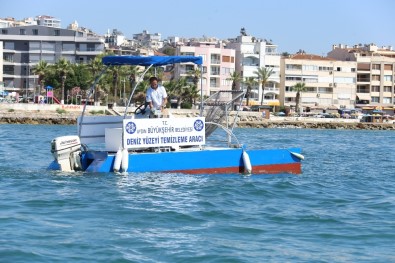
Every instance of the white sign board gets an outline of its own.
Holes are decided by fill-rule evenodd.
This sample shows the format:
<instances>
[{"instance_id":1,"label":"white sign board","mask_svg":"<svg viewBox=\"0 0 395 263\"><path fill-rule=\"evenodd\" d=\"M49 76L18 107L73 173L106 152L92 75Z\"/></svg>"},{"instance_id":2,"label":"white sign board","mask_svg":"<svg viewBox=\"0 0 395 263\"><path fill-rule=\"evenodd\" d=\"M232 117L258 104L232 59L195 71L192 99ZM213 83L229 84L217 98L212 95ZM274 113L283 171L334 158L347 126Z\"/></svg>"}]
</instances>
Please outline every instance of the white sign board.
<instances>
[{"instance_id":1,"label":"white sign board","mask_svg":"<svg viewBox=\"0 0 395 263\"><path fill-rule=\"evenodd\" d=\"M193 118L162 118L140 119L125 119L123 122L123 127L124 133L123 144L124 148L128 149L150 147L180 146L195 145L201 145L205 144L205 117L195 117Z\"/></svg>"}]
</instances>

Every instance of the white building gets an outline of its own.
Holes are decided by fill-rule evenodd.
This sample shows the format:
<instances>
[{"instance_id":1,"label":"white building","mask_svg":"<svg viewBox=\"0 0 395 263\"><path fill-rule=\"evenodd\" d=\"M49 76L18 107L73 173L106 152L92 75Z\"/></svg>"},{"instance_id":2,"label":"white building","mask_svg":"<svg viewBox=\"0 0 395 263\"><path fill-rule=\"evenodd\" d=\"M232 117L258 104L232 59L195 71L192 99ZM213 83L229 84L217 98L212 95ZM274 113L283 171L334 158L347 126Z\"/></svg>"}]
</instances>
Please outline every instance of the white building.
<instances>
[{"instance_id":1,"label":"white building","mask_svg":"<svg viewBox=\"0 0 395 263\"><path fill-rule=\"evenodd\" d=\"M221 43L203 42L198 42L194 43L191 43L187 46L177 46L176 55L180 55L201 56L203 59L202 73L203 79L202 78L203 95L209 96L220 90L231 90L232 83L229 79L230 75L235 71L235 51L232 49L225 49ZM193 64L182 64L176 66L175 77L184 76L190 76L190 72L194 70L196 66Z\"/></svg>"},{"instance_id":2,"label":"white building","mask_svg":"<svg viewBox=\"0 0 395 263\"><path fill-rule=\"evenodd\" d=\"M273 72L265 86L264 91L264 98L263 105L278 106L280 105L279 98L280 91L279 87L280 79L280 60L281 56L277 51L277 46L265 40L258 39L248 35L242 34L235 39L229 39L229 43L226 44L226 48L234 49L236 53L236 62L235 60L236 71L240 73L244 80L249 77L253 77L257 78L257 76L254 72L263 67L272 68ZM260 83L255 88L254 86L250 98L250 104L260 104L262 96L262 88ZM245 84L241 86L245 89Z\"/></svg>"}]
</instances>

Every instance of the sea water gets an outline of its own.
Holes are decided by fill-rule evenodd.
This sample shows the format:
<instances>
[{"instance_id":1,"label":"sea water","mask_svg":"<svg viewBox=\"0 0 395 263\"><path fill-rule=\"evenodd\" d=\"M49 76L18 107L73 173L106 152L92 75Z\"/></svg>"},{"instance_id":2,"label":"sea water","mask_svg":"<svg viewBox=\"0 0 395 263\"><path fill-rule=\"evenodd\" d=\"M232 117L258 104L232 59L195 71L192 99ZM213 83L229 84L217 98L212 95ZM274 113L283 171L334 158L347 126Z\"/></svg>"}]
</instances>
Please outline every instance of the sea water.
<instances>
[{"instance_id":1,"label":"sea water","mask_svg":"<svg viewBox=\"0 0 395 263\"><path fill-rule=\"evenodd\" d=\"M262 175L242 176L237 174L205 175L162 174L158 173L117 175L112 173L94 174L57 172L45 170L52 159L50 151L50 141L57 136L77 134L75 126L17 125L0 125L0 262L395 262L395 156L394 151L395 135L394 131L279 129L235 129L238 140L249 148L271 148L302 147L304 158L301 175ZM225 137L215 133L212 138Z\"/></svg>"}]
</instances>

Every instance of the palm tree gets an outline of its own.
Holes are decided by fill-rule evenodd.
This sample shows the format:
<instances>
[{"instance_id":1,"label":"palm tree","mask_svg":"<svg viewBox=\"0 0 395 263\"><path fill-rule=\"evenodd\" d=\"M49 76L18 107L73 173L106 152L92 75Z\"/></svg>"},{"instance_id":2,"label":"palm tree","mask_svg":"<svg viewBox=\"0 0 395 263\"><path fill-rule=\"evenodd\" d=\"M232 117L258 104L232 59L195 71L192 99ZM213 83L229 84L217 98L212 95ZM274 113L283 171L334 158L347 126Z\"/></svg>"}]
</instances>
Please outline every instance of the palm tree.
<instances>
[{"instance_id":1,"label":"palm tree","mask_svg":"<svg viewBox=\"0 0 395 263\"><path fill-rule=\"evenodd\" d=\"M61 80L61 85L62 89L61 94L61 103L64 104L65 90L65 82L67 78L67 75L72 74L74 73L72 68L71 65L70 61L66 60L66 59L62 57L55 63L54 67L55 71L59 76Z\"/></svg>"},{"instance_id":2,"label":"palm tree","mask_svg":"<svg viewBox=\"0 0 395 263\"><path fill-rule=\"evenodd\" d=\"M102 57L104 56L97 56L93 59L88 62L87 67L91 73L93 78L92 82L94 82L98 74L103 70L104 66L102 63ZM97 85L94 88L94 98L95 104L99 99Z\"/></svg>"},{"instance_id":3,"label":"palm tree","mask_svg":"<svg viewBox=\"0 0 395 263\"><path fill-rule=\"evenodd\" d=\"M303 82L298 82L300 83L296 83L296 84L293 88L292 86L292 91L296 91L296 99L295 97L296 104L296 108L295 110L299 113L300 113L300 109L299 105L300 101L300 94L301 92L305 92L307 89L307 88Z\"/></svg>"},{"instance_id":4,"label":"palm tree","mask_svg":"<svg viewBox=\"0 0 395 263\"><path fill-rule=\"evenodd\" d=\"M40 92L44 90L44 86L45 80L44 82L44 77L50 70L50 68L47 62L43 60L40 60L37 65L36 65L32 71L33 73L34 74L39 76L38 81L39 84L41 89Z\"/></svg>"},{"instance_id":5,"label":"palm tree","mask_svg":"<svg viewBox=\"0 0 395 263\"><path fill-rule=\"evenodd\" d=\"M188 99L189 103L191 103L191 105L196 105L196 99L199 98L200 98L200 90L197 86L193 85L190 85L188 89L185 92L185 94Z\"/></svg>"},{"instance_id":6,"label":"palm tree","mask_svg":"<svg viewBox=\"0 0 395 263\"><path fill-rule=\"evenodd\" d=\"M273 73L273 69L272 67L266 68L268 67L263 67L259 68L253 73L256 74L260 82L262 90L261 101L261 105L263 105L264 96L264 92L265 86L268 81L268 80Z\"/></svg>"},{"instance_id":7,"label":"palm tree","mask_svg":"<svg viewBox=\"0 0 395 263\"><path fill-rule=\"evenodd\" d=\"M128 72L128 66L112 66L108 68L109 74L112 75L113 93L114 102L117 103L118 85L120 80L127 75L128 75L127 70ZM123 81L126 81L124 78Z\"/></svg>"},{"instance_id":8,"label":"palm tree","mask_svg":"<svg viewBox=\"0 0 395 263\"><path fill-rule=\"evenodd\" d=\"M255 77L246 77L246 78L243 82L247 87L247 91L245 96L247 100L247 106L249 106L249 100L251 93L252 87L258 84L258 83L255 79Z\"/></svg>"},{"instance_id":9,"label":"palm tree","mask_svg":"<svg viewBox=\"0 0 395 263\"><path fill-rule=\"evenodd\" d=\"M141 73L139 67L133 65L132 67L131 65L127 71L128 76L129 75L130 93L132 93L135 86L138 80L137 78Z\"/></svg>"},{"instance_id":10,"label":"palm tree","mask_svg":"<svg viewBox=\"0 0 395 263\"><path fill-rule=\"evenodd\" d=\"M239 73L235 71L232 73L231 73L227 79L228 81L232 81L232 91L235 91L238 85L243 79L240 73Z\"/></svg>"},{"instance_id":11,"label":"palm tree","mask_svg":"<svg viewBox=\"0 0 395 263\"><path fill-rule=\"evenodd\" d=\"M201 68L196 67L195 69L191 70L188 72L188 76L192 78L193 83L197 88L198 86L199 80L201 79L202 73L200 69Z\"/></svg>"},{"instance_id":12,"label":"palm tree","mask_svg":"<svg viewBox=\"0 0 395 263\"><path fill-rule=\"evenodd\" d=\"M168 91L168 94L170 98L177 98L177 107L180 108L184 98L187 97L191 98L190 89L191 89L189 84L188 86L187 78L186 77L182 77L177 80L173 80L169 82L167 82L165 86Z\"/></svg>"}]
</instances>

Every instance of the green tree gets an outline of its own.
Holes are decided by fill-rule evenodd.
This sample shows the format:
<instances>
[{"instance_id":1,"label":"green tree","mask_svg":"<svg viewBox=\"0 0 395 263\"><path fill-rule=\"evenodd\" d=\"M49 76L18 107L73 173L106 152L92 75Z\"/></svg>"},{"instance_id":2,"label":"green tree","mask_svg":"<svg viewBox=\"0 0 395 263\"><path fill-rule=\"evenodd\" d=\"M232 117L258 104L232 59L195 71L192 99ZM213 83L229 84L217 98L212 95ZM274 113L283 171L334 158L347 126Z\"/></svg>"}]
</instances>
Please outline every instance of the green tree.
<instances>
[{"instance_id":1,"label":"green tree","mask_svg":"<svg viewBox=\"0 0 395 263\"><path fill-rule=\"evenodd\" d=\"M66 59L62 57L55 63L54 68L54 69L57 75L60 79L61 83L61 97L62 103L64 103L65 93L65 83L68 75L70 75L74 74L70 61L66 60Z\"/></svg>"},{"instance_id":2,"label":"green tree","mask_svg":"<svg viewBox=\"0 0 395 263\"><path fill-rule=\"evenodd\" d=\"M167 88L168 96L171 98L176 98L177 100L177 107L180 108L182 103L186 97L192 98L190 90L192 85L189 85L186 77L182 77L178 79L170 81L165 84L166 90Z\"/></svg>"},{"instance_id":3,"label":"green tree","mask_svg":"<svg viewBox=\"0 0 395 263\"><path fill-rule=\"evenodd\" d=\"M232 81L232 90L235 91L237 89L237 85L241 83L239 82L242 82L243 78L240 73L239 73L235 71L232 73L231 73L227 79L228 81Z\"/></svg>"},{"instance_id":4,"label":"green tree","mask_svg":"<svg viewBox=\"0 0 395 263\"><path fill-rule=\"evenodd\" d=\"M264 95L265 86L268 81L268 80L273 73L273 68L269 67L270 68L264 67L259 68L253 72L255 73L261 85L262 92L261 99L261 105L263 105Z\"/></svg>"},{"instance_id":5,"label":"green tree","mask_svg":"<svg viewBox=\"0 0 395 263\"><path fill-rule=\"evenodd\" d=\"M90 84L92 81L92 75L88 68L87 69L87 64L71 64L72 69L74 74L68 77L67 82L66 84L71 87L77 87L77 86L84 90L90 89L89 88Z\"/></svg>"},{"instance_id":6,"label":"green tree","mask_svg":"<svg viewBox=\"0 0 395 263\"><path fill-rule=\"evenodd\" d=\"M32 71L33 73L34 74L39 76L38 78L38 82L40 86L41 89L40 94L44 89L45 88L44 85L45 81L44 80L45 75L50 71L50 67L48 63L46 61L40 60L37 65L36 65Z\"/></svg>"},{"instance_id":7,"label":"green tree","mask_svg":"<svg viewBox=\"0 0 395 263\"><path fill-rule=\"evenodd\" d=\"M307 88L303 82L298 82L300 83L296 83L296 84L293 88L292 86L292 91L296 91L296 96L295 100L296 104L296 112L300 113L300 105L299 107L300 102L301 92L305 92L307 89Z\"/></svg>"},{"instance_id":8,"label":"green tree","mask_svg":"<svg viewBox=\"0 0 395 263\"><path fill-rule=\"evenodd\" d=\"M164 55L165 54L169 56L174 56L176 52L176 49L173 47L168 45L166 46L164 48L163 47L161 51Z\"/></svg>"},{"instance_id":9,"label":"green tree","mask_svg":"<svg viewBox=\"0 0 395 263\"><path fill-rule=\"evenodd\" d=\"M258 83L255 79L255 77L246 77L244 81L243 82L247 87L247 91L245 96L247 100L247 106L249 106L249 99L251 95L252 87L258 84Z\"/></svg>"},{"instance_id":10,"label":"green tree","mask_svg":"<svg viewBox=\"0 0 395 263\"><path fill-rule=\"evenodd\" d=\"M126 84L126 79L128 68L128 66L112 66L108 68L108 72L112 78L113 96L114 102L117 102L118 100L118 90L119 84L121 81L125 81L125 86Z\"/></svg>"},{"instance_id":11,"label":"green tree","mask_svg":"<svg viewBox=\"0 0 395 263\"><path fill-rule=\"evenodd\" d=\"M202 73L200 69L200 68L197 67L192 70L191 70L187 73L188 77L190 77L192 80L193 84L197 87L202 75Z\"/></svg>"},{"instance_id":12,"label":"green tree","mask_svg":"<svg viewBox=\"0 0 395 263\"><path fill-rule=\"evenodd\" d=\"M90 71L91 75L91 82L94 83L96 77L98 77L98 74L104 69L104 65L102 63L102 59L103 55L99 55L94 58L95 59L90 60L88 64L87 65L87 69ZM99 96L100 91L100 87L99 89L97 84L94 88L94 98L95 104L100 98L100 94ZM105 85L105 83L103 83L103 77L100 81L102 85Z\"/></svg>"}]
</instances>

